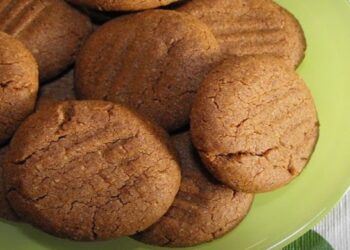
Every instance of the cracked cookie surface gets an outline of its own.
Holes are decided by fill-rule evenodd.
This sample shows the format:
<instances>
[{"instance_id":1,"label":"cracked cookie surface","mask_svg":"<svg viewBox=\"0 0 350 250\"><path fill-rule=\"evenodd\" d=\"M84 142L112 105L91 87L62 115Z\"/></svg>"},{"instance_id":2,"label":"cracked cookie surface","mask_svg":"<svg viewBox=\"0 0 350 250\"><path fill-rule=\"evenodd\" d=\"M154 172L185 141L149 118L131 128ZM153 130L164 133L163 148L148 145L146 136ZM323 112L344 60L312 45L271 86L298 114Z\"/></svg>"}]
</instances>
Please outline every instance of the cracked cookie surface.
<instances>
[{"instance_id":1,"label":"cracked cookie surface","mask_svg":"<svg viewBox=\"0 0 350 250\"><path fill-rule=\"evenodd\" d=\"M22 43L16 39L0 31L0 103L0 144L4 144L9 139L20 124L34 109L34 107L38 90L38 67L32 55Z\"/></svg>"},{"instance_id":2,"label":"cracked cookie surface","mask_svg":"<svg viewBox=\"0 0 350 250\"><path fill-rule=\"evenodd\" d=\"M199 151L203 161L210 171L220 180L235 189L247 192L263 192L275 189L288 183L301 173L308 161L313 151L318 138L319 126L317 114L311 94L304 82L297 74L280 59L270 56L254 56L234 59L226 61L209 73L199 91L192 110L191 119L191 128L194 144Z\"/></svg>"},{"instance_id":3,"label":"cracked cookie surface","mask_svg":"<svg viewBox=\"0 0 350 250\"><path fill-rule=\"evenodd\" d=\"M209 26L217 39L223 52L227 57L234 56L240 56L264 54L268 54L278 56L284 59L287 64L296 67L299 65L304 57L306 47L306 43L303 31L297 19L290 13L277 4L270 0L194 0L187 3L177 10L193 15Z\"/></svg>"},{"instance_id":4,"label":"cracked cookie surface","mask_svg":"<svg viewBox=\"0 0 350 250\"><path fill-rule=\"evenodd\" d=\"M92 30L92 26L89 19L63 1L59 0L23 0L19 1L15 0L0 0L0 30L9 34L22 41L35 57L39 66L40 76L40 80L45 81L50 79L56 76L74 62L77 53L85 40Z\"/></svg>"},{"instance_id":5,"label":"cracked cookie surface","mask_svg":"<svg viewBox=\"0 0 350 250\"><path fill-rule=\"evenodd\" d=\"M69 0L70 2L87 6L95 9L107 11L132 11L150 9L168 5L179 0Z\"/></svg>"},{"instance_id":6,"label":"cracked cookie surface","mask_svg":"<svg viewBox=\"0 0 350 250\"><path fill-rule=\"evenodd\" d=\"M9 220L16 220L17 218L13 211L9 205L8 201L6 199L6 192L4 191L3 178L3 169L5 157L6 154L8 149L8 146L5 146L0 149L0 218L3 218Z\"/></svg>"},{"instance_id":7,"label":"cracked cookie surface","mask_svg":"<svg viewBox=\"0 0 350 250\"><path fill-rule=\"evenodd\" d=\"M120 102L132 107L159 124L169 131L174 131L188 124L192 101L202 80L214 62L219 59L219 48L215 38L206 26L191 16L173 11L159 10L154 10L115 19L101 26L88 40L82 49L77 61L75 84L78 97L84 99L101 99L116 102Z\"/></svg>"},{"instance_id":8,"label":"cracked cookie surface","mask_svg":"<svg viewBox=\"0 0 350 250\"><path fill-rule=\"evenodd\" d=\"M179 154L181 161L181 173L182 177L180 189L171 207L165 215L156 223L149 228L135 236L136 239L150 244L174 247L183 247L195 245L219 238L239 224L248 212L253 200L254 195L235 191L215 180L206 170L200 161L196 151L192 145L189 133L182 133L172 137L172 142Z\"/></svg>"},{"instance_id":9,"label":"cracked cookie surface","mask_svg":"<svg viewBox=\"0 0 350 250\"><path fill-rule=\"evenodd\" d=\"M165 132L123 105L100 101L67 101L40 110L28 118L21 126L12 139L4 171L4 177L7 199L21 219L57 236L78 240L108 239L134 234L150 226L163 216L172 203L180 185L180 169Z\"/></svg>"}]
</instances>

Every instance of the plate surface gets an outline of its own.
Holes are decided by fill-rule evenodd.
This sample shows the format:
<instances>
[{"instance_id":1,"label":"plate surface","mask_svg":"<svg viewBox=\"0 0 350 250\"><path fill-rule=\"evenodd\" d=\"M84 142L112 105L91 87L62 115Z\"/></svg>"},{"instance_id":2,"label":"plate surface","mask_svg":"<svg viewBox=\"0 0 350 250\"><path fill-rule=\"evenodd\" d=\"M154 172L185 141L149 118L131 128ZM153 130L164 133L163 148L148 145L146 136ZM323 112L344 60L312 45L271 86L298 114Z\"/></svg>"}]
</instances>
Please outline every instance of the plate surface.
<instances>
[{"instance_id":1,"label":"plate surface","mask_svg":"<svg viewBox=\"0 0 350 250\"><path fill-rule=\"evenodd\" d=\"M346 0L280 0L279 3L291 11L300 21L306 34L308 45L307 55L303 63L298 70L307 82L315 98L321 123L321 136L315 152L308 166L300 177L288 186L275 192L257 195L255 202L249 215L235 230L219 240L189 249L218 249L223 250L280 248L295 239L315 224L334 206L344 193L350 184L350 112L350 3ZM71 250L75 249L86 250L124 250L165 249L148 246L127 238L107 242L91 243L80 243L58 239L34 229L30 226L0 221L0 248L15 250Z\"/></svg>"}]
</instances>

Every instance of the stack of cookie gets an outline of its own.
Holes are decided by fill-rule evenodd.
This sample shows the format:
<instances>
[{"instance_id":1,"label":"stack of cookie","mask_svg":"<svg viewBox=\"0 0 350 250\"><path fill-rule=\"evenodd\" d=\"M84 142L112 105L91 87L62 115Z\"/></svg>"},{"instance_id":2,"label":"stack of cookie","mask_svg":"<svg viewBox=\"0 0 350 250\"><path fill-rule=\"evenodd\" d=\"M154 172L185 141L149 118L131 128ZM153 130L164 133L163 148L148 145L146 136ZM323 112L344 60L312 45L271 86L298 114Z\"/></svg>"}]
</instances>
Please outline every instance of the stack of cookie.
<instances>
[{"instance_id":1,"label":"stack of cookie","mask_svg":"<svg viewBox=\"0 0 350 250\"><path fill-rule=\"evenodd\" d=\"M292 14L270 0L194 0L190 1L160 0L70 0L68 4L60 0L0 0L0 121L1 163L0 216L29 223L53 235L74 240L103 240L129 236L146 243L163 246L182 247L195 245L215 239L229 232L243 220L251 207L255 193L271 191L287 184L300 174L310 158L318 139L319 127L316 109L309 89L295 71L305 55L306 44L302 28ZM108 21L95 29L87 14L101 22Z\"/></svg>"}]
</instances>

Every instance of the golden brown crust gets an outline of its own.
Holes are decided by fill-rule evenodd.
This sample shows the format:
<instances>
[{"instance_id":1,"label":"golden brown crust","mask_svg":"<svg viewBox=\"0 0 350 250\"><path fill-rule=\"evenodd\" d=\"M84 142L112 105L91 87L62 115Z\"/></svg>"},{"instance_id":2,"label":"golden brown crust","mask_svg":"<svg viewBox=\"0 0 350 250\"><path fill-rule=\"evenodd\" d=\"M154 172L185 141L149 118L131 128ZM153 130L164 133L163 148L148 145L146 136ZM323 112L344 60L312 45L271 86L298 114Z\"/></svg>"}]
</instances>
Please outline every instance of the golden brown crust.
<instances>
[{"instance_id":1,"label":"golden brown crust","mask_svg":"<svg viewBox=\"0 0 350 250\"><path fill-rule=\"evenodd\" d=\"M306 43L303 31L299 23L295 17L277 4L270 0L193 0L185 4L177 10L193 15L209 26L217 39L224 53L227 57L232 56L240 56L264 54L270 54L283 58L287 64L296 67L302 62L306 48Z\"/></svg>"},{"instance_id":2,"label":"golden brown crust","mask_svg":"<svg viewBox=\"0 0 350 250\"><path fill-rule=\"evenodd\" d=\"M40 87L39 96L37 103L37 109L41 107L45 108L46 106L57 102L71 100L76 100L74 89L74 71L73 69L68 72L59 78L55 80Z\"/></svg>"},{"instance_id":3,"label":"golden brown crust","mask_svg":"<svg viewBox=\"0 0 350 250\"><path fill-rule=\"evenodd\" d=\"M192 246L212 240L222 236L231 230L241 222L248 212L253 200L254 195L235 191L219 183L204 169L196 152L192 145L189 133L183 133L172 137L172 141L179 153L181 161L182 178L179 192L176 197L174 202L166 214L155 224L149 228L135 236L136 239L150 244L157 245L175 247L183 247Z\"/></svg>"},{"instance_id":4,"label":"golden brown crust","mask_svg":"<svg viewBox=\"0 0 350 250\"><path fill-rule=\"evenodd\" d=\"M85 16L77 11L61 0L29 0L25 1L7 0L0 0L0 30L5 32L17 38L24 43L33 54L39 64L40 80L47 80L57 75L74 62L75 57L80 47L92 30L90 20Z\"/></svg>"},{"instance_id":5,"label":"golden brown crust","mask_svg":"<svg viewBox=\"0 0 350 250\"><path fill-rule=\"evenodd\" d=\"M69 101L50 106L46 109L41 109L26 120L17 131L11 142L7 163L4 169L5 185L9 202L18 215L24 220L31 223L52 234L77 240L109 239L133 234L146 228L157 221L169 208L179 188L180 182L180 169L164 131L149 122L124 106L102 101Z\"/></svg>"},{"instance_id":6,"label":"golden brown crust","mask_svg":"<svg viewBox=\"0 0 350 250\"><path fill-rule=\"evenodd\" d=\"M33 111L36 99L38 88L38 69L35 60L31 54L20 41L0 31L0 104L0 144L5 143L12 135L21 122Z\"/></svg>"},{"instance_id":7,"label":"golden brown crust","mask_svg":"<svg viewBox=\"0 0 350 250\"><path fill-rule=\"evenodd\" d=\"M219 47L214 37L206 26L187 14L178 13L174 11L158 10L144 12L115 19L101 26L88 40L82 49L77 61L75 85L78 97L84 99L102 99L115 102L120 102L132 107L170 131L176 130L188 124L190 110L192 102L200 83L213 64L219 59Z\"/></svg>"},{"instance_id":8,"label":"golden brown crust","mask_svg":"<svg viewBox=\"0 0 350 250\"><path fill-rule=\"evenodd\" d=\"M69 0L70 2L87 6L95 9L107 11L130 11L143 10L155 8L168 5L179 0Z\"/></svg>"},{"instance_id":9,"label":"golden brown crust","mask_svg":"<svg viewBox=\"0 0 350 250\"><path fill-rule=\"evenodd\" d=\"M193 107L191 118L191 129L194 143L200 153L202 159L213 174L223 182L235 189L247 192L260 192L269 191L285 185L301 173L312 153L318 137L319 125L316 111L311 94L304 82L297 74L280 59L268 56L257 56L253 57L238 58L224 62L210 73L202 85Z\"/></svg>"}]
</instances>

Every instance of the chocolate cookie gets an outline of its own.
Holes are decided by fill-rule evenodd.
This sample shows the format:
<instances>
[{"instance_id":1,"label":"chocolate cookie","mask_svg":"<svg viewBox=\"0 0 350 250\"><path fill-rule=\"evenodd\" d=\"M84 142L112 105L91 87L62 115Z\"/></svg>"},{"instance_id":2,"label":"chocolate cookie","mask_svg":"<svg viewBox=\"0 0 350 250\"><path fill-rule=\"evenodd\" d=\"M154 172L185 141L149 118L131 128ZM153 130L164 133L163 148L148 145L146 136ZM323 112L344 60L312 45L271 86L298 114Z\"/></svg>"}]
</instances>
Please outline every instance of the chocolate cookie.
<instances>
[{"instance_id":1,"label":"chocolate cookie","mask_svg":"<svg viewBox=\"0 0 350 250\"><path fill-rule=\"evenodd\" d=\"M134 234L147 228L164 215L172 203L180 185L180 169L164 131L122 105L99 101L67 101L38 111L27 119L18 130L12 140L4 173L7 198L13 208L22 219L56 236L79 240L109 239Z\"/></svg>"},{"instance_id":2,"label":"chocolate cookie","mask_svg":"<svg viewBox=\"0 0 350 250\"><path fill-rule=\"evenodd\" d=\"M198 18L210 27L217 39L225 56L239 56L265 54L271 54L283 58L287 64L297 67L301 62L304 57L306 47L306 43L302 28L297 20L294 16L271 0L193 0L183 5L179 10L190 14Z\"/></svg>"},{"instance_id":3,"label":"chocolate cookie","mask_svg":"<svg viewBox=\"0 0 350 250\"><path fill-rule=\"evenodd\" d=\"M253 200L253 195L235 191L219 183L209 175L203 167L197 154L192 145L189 133L184 133L172 137L172 141L179 153L181 159L182 173L182 179L179 192L177 195L173 204L166 214L155 224L149 228L135 236L136 239L147 243L163 246L178 247L192 246L212 240L222 236L241 222L248 212Z\"/></svg>"},{"instance_id":4,"label":"chocolate cookie","mask_svg":"<svg viewBox=\"0 0 350 250\"><path fill-rule=\"evenodd\" d=\"M150 9L168 5L169 4L180 0L68 0L71 2L76 4L80 4L92 8L100 10L109 11L132 11Z\"/></svg>"},{"instance_id":5,"label":"chocolate cookie","mask_svg":"<svg viewBox=\"0 0 350 250\"><path fill-rule=\"evenodd\" d=\"M191 128L194 144L199 151L202 159L211 172L220 180L235 189L247 192L263 192L273 190L288 183L301 173L308 161L313 151L318 138L319 126L317 114L311 94L304 82L283 60L270 56L256 56L254 57L244 57L226 61L212 71L207 77L200 89L194 104L191 117Z\"/></svg>"},{"instance_id":6,"label":"chocolate cookie","mask_svg":"<svg viewBox=\"0 0 350 250\"><path fill-rule=\"evenodd\" d=\"M17 38L25 44L33 54L39 64L40 80L47 80L57 75L61 72L69 65L73 63L76 54L88 35L92 31L90 20L85 16L77 11L61 0L29 0L25 1L9 0L0 0L0 30L5 32Z\"/></svg>"},{"instance_id":7,"label":"chocolate cookie","mask_svg":"<svg viewBox=\"0 0 350 250\"><path fill-rule=\"evenodd\" d=\"M219 58L219 47L213 35L206 26L187 14L164 10L152 10L115 19L101 26L88 40L78 57L76 69L76 89L78 96L83 99L102 99L115 102L120 102L132 107L155 121L171 132L188 124L192 101L202 80L213 64Z\"/></svg>"},{"instance_id":8,"label":"chocolate cookie","mask_svg":"<svg viewBox=\"0 0 350 250\"><path fill-rule=\"evenodd\" d=\"M35 60L31 54L20 41L0 31L0 99L1 103L0 108L0 144L5 143L12 135L21 122L33 111L36 99L38 88L38 69Z\"/></svg>"},{"instance_id":9,"label":"chocolate cookie","mask_svg":"<svg viewBox=\"0 0 350 250\"><path fill-rule=\"evenodd\" d=\"M16 216L10 207L6 199L6 197L3 186L3 177L2 179L3 171L3 167L5 156L7 152L8 148L7 146L0 148L0 218L11 220L16 220Z\"/></svg>"},{"instance_id":10,"label":"chocolate cookie","mask_svg":"<svg viewBox=\"0 0 350 250\"><path fill-rule=\"evenodd\" d=\"M40 89L39 94L40 96L38 100L37 107L41 107L39 106L45 107L50 104L57 102L69 100L74 100L76 99L74 89L74 70L71 70L65 74L61 77L50 83L43 85Z\"/></svg>"}]
</instances>

